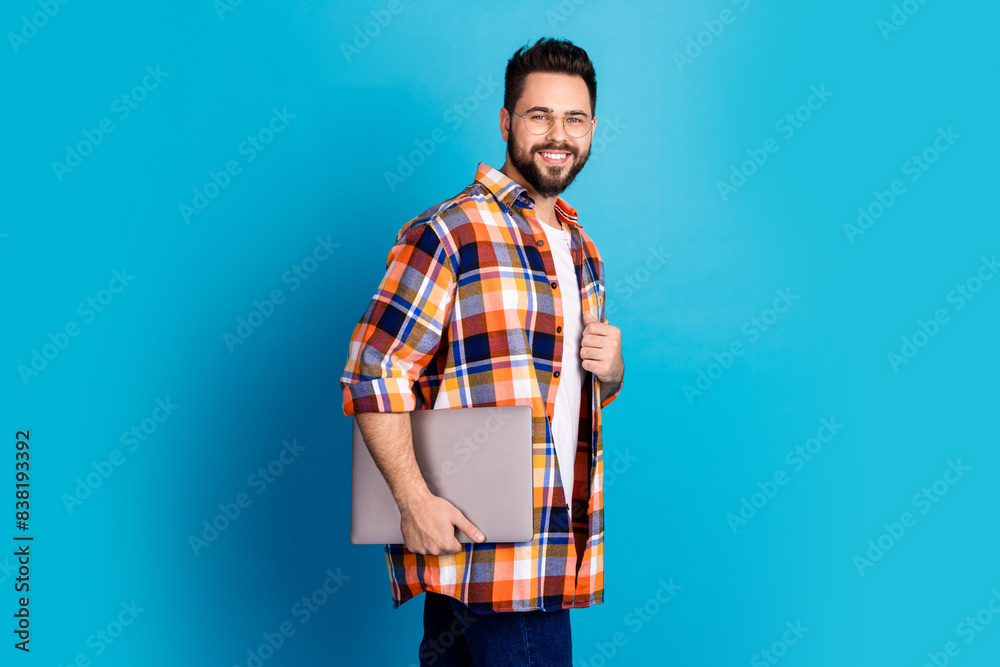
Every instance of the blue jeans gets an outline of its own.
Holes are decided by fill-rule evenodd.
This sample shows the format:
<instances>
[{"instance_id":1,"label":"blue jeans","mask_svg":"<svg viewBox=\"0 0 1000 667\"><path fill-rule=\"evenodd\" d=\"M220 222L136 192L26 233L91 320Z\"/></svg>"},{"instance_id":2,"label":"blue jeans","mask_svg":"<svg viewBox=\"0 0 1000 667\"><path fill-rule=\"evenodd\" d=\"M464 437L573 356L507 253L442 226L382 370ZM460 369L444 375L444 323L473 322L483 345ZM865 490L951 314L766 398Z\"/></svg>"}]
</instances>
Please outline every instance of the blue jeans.
<instances>
[{"instance_id":1,"label":"blue jeans","mask_svg":"<svg viewBox=\"0 0 1000 667\"><path fill-rule=\"evenodd\" d=\"M424 635L419 648L420 667L572 667L572 648L569 609L553 611L502 612L479 614L472 612L466 605L451 597L428 591L424 593Z\"/></svg>"}]
</instances>

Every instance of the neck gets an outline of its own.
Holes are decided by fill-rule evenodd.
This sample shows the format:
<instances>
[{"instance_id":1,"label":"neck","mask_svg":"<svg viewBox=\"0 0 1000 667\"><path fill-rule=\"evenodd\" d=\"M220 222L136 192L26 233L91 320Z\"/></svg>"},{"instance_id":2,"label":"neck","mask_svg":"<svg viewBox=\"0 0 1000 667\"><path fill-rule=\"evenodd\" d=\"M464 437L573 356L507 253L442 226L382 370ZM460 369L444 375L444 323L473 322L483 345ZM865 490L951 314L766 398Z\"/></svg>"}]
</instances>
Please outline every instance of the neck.
<instances>
[{"instance_id":1,"label":"neck","mask_svg":"<svg viewBox=\"0 0 1000 667\"><path fill-rule=\"evenodd\" d=\"M523 177L515 167L507 160L499 171L526 189L528 195L532 198L535 203L535 216L543 223L560 230L564 229L564 227L555 214L555 207L557 196L547 197L542 197Z\"/></svg>"}]
</instances>

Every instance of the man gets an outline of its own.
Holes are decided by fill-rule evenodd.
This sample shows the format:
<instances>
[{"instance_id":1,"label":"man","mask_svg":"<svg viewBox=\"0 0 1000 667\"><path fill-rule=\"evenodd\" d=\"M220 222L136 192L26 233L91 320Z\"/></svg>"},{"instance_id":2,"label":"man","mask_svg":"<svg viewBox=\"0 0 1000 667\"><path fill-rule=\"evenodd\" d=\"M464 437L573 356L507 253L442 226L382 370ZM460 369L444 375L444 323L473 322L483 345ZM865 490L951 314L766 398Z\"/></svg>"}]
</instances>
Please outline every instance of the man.
<instances>
[{"instance_id":1,"label":"man","mask_svg":"<svg viewBox=\"0 0 1000 667\"><path fill-rule=\"evenodd\" d=\"M596 78L587 52L566 41L544 39L517 51L507 65L500 129L508 151L500 171L480 162L474 182L455 197L430 208L403 226L387 259L387 271L350 341L348 362L341 380L344 413L357 416L359 427L399 506L404 545L385 545L395 607L425 591L424 637L419 650L420 665L572 665L569 610L603 602L603 467L600 411L621 392L624 371L619 329L604 320L604 274L602 258L571 207L560 196L587 162L595 125ZM534 431L534 540L522 543L491 543L452 503L429 492L414 458L408 411L498 405L531 405ZM455 538L456 527L475 541L464 545Z\"/></svg>"}]
</instances>

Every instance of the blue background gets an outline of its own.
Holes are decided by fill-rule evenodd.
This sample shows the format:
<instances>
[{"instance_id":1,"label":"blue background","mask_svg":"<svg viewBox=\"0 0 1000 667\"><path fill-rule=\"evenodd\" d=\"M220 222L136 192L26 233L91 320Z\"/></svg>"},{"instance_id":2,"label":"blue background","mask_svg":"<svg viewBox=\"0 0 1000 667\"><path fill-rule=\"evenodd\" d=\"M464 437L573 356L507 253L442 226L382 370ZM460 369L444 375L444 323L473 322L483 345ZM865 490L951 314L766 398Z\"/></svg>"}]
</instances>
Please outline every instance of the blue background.
<instances>
[{"instance_id":1,"label":"blue background","mask_svg":"<svg viewBox=\"0 0 1000 667\"><path fill-rule=\"evenodd\" d=\"M996 515L999 280L989 281L959 310L953 293L1000 250L996 211L997 5L908 1L890 32L894 3L701 2L398 3L258 2L41 3L17 0L3 7L4 167L0 257L5 305L0 379L4 525L13 533L14 432L31 430L31 654L12 649L13 556L0 557L3 664L70 665L81 654L95 665L239 665L287 620L296 630L264 665L415 664L423 599L393 609L382 548L348 542L350 420L342 414L339 385L348 337L376 287L396 232L407 220L470 183L479 160L500 168L505 153L497 122L505 63L517 48L542 36L569 37L589 52L598 74L597 134L592 159L565 195L605 258L610 322L621 329L627 384L606 413L606 602L573 614L575 665L763 665L770 650L786 665L924 665L951 640L960 651L948 664L994 665L1000 652L1000 618L960 635L959 623L985 608L1000 580ZM852 243L844 229L896 179L907 189ZM277 288L285 299L239 344L223 338ZM799 471L785 455L816 435L824 418L843 426ZM304 624L293 605L322 586L329 570L341 576L341 586ZM189 541L243 492L252 502L198 550ZM906 364L889 361L940 308L949 317ZM68 173L53 168L106 118L115 127ZM905 163L933 145L939 129L959 135L914 182ZM239 169L196 216L180 212L231 160ZM286 439L305 449L263 488L250 477L277 458ZM339 246L298 284L286 274L313 254L319 240ZM142 611L111 645L96 639L132 600ZM276 109L288 119L253 158L242 143L268 126ZM945 477L951 460L969 468L925 505L913 498ZM131 452L120 438L143 421L154 430ZM753 173L724 198L718 189L735 167ZM780 148L757 167L745 163L771 137ZM649 602L669 579L682 588L666 605ZM65 501L88 476L101 483L76 504ZM907 511L915 521L898 539L883 535ZM104 292L115 270L133 276L119 293ZM159 398L179 406L162 422L151 421ZM792 136L775 124L797 110L803 120ZM880 538L890 547L868 565L857 564ZM770 312L780 289L794 298L783 313ZM146 80L126 118L120 100ZM692 395L700 371L713 376L711 387ZM812 86L831 96L808 110ZM743 499L760 505L735 524ZM108 302L89 315L87 298ZM390 186L385 173L409 174ZM78 336L58 336L75 322Z\"/></svg>"}]
</instances>

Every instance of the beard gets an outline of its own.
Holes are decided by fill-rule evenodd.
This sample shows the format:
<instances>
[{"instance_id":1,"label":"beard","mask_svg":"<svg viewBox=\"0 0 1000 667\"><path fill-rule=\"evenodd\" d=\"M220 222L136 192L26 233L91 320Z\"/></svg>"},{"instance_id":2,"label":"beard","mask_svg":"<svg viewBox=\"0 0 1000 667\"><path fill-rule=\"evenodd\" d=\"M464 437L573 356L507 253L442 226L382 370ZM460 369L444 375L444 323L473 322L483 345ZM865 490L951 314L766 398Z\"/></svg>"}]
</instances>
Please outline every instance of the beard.
<instances>
[{"instance_id":1,"label":"beard","mask_svg":"<svg viewBox=\"0 0 1000 667\"><path fill-rule=\"evenodd\" d=\"M524 178L539 195L546 198L557 196L567 188L586 164L590 153L590 146L581 157L573 146L538 143L526 151L518 150L512 131L508 136L507 151L513 165ZM540 166L535 162L534 155L543 150L555 150L569 152L572 156L572 163L557 166L547 165Z\"/></svg>"}]
</instances>

